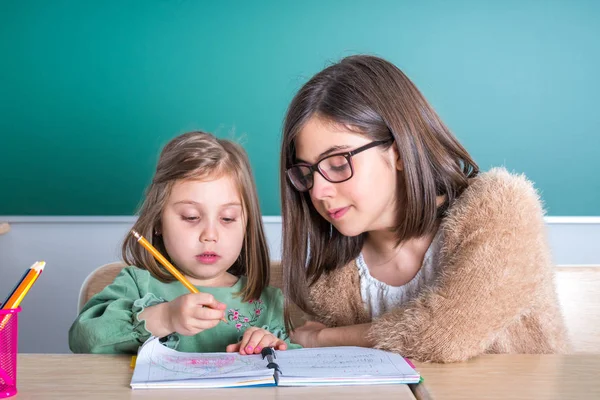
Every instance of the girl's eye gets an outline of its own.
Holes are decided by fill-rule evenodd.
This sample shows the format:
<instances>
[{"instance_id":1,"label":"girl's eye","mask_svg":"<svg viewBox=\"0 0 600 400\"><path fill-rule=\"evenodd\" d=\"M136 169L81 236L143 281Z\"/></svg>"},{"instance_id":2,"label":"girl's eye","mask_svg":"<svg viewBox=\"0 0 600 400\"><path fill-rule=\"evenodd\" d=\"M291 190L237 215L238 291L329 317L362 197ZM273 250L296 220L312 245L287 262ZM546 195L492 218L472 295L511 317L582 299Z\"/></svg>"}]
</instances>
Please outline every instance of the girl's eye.
<instances>
[{"instance_id":1,"label":"girl's eye","mask_svg":"<svg viewBox=\"0 0 600 400\"><path fill-rule=\"evenodd\" d=\"M330 170L334 172L341 172L346 170L349 166L348 164L343 164L341 165L332 165L330 166Z\"/></svg>"},{"instance_id":2,"label":"girl's eye","mask_svg":"<svg viewBox=\"0 0 600 400\"><path fill-rule=\"evenodd\" d=\"M197 216L182 216L181 218L186 221L195 221L199 219L199 217Z\"/></svg>"},{"instance_id":3,"label":"girl's eye","mask_svg":"<svg viewBox=\"0 0 600 400\"><path fill-rule=\"evenodd\" d=\"M221 219L226 223L231 223L236 221L236 219L235 218L231 218L225 217Z\"/></svg>"}]
</instances>

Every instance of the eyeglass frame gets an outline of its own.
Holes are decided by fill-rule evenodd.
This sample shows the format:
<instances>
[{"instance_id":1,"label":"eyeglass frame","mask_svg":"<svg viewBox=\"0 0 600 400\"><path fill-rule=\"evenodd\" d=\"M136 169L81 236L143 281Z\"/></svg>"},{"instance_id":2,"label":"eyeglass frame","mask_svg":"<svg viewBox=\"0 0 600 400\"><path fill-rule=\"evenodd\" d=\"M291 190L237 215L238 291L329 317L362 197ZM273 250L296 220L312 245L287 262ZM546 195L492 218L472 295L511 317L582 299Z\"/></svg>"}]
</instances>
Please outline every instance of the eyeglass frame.
<instances>
[{"instance_id":1,"label":"eyeglass frame","mask_svg":"<svg viewBox=\"0 0 600 400\"><path fill-rule=\"evenodd\" d=\"M311 185L305 190L301 190L296 187L290 175L290 172L293 168L302 166L310 168L310 174L314 176L313 172L317 172L326 180L331 183L341 183L350 180L354 174L354 169L352 161L352 157L364 151L393 141L394 139L390 139L374 141L350 151L346 152L336 153L328 155L318 160L315 164L303 163L298 163L293 165L286 169L286 175L293 187L299 192L306 192L312 189L314 185L314 177L313 177ZM343 156L350 167L350 175L349 177L339 181L333 181L327 177L325 173L320 169L319 164L324 160L334 157L338 157Z\"/></svg>"}]
</instances>

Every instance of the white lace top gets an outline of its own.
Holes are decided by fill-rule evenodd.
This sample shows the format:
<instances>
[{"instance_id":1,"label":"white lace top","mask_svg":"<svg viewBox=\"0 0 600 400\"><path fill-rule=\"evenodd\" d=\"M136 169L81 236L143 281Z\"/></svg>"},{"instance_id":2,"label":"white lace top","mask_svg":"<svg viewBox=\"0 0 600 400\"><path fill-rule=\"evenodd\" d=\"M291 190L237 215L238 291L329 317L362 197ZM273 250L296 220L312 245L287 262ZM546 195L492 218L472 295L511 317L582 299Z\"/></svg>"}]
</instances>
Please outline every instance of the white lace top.
<instances>
[{"instance_id":1,"label":"white lace top","mask_svg":"<svg viewBox=\"0 0 600 400\"><path fill-rule=\"evenodd\" d=\"M361 295L365 308L372 318L376 318L391 309L395 308L404 303L416 297L422 287L433 282L436 276L437 271L441 242L441 230L438 230L424 257L423 263L421 268L411 281L401 286L391 286L378 280L370 275L368 267L365 262L361 252L357 258L356 262L359 271L360 281Z\"/></svg>"}]
</instances>

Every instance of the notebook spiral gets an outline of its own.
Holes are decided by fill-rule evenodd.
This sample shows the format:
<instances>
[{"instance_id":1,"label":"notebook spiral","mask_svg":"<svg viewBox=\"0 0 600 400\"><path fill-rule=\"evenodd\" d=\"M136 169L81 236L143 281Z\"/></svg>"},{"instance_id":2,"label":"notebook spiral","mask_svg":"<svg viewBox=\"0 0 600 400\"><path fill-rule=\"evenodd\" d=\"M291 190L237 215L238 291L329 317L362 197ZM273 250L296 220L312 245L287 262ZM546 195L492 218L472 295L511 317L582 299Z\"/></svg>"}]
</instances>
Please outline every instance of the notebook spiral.
<instances>
[{"instance_id":1,"label":"notebook spiral","mask_svg":"<svg viewBox=\"0 0 600 400\"><path fill-rule=\"evenodd\" d=\"M262 357L263 361L266 357L268 362L267 367L274 370L274 375L275 383L278 384L279 382L279 375L281 374L281 370L278 364L274 361L276 358L276 354L273 348L269 347L264 347L261 352Z\"/></svg>"}]
</instances>

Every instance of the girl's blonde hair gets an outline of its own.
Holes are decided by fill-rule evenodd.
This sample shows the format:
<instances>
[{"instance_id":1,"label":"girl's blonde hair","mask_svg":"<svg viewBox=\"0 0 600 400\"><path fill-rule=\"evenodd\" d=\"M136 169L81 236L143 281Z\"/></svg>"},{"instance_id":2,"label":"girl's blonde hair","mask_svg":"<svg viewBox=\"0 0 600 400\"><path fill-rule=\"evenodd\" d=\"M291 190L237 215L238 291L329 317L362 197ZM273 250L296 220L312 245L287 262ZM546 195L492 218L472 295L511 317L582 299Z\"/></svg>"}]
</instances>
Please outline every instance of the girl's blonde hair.
<instances>
[{"instance_id":1,"label":"girl's blonde hair","mask_svg":"<svg viewBox=\"0 0 600 400\"><path fill-rule=\"evenodd\" d=\"M217 138L213 134L197 131L183 134L171 140L162 150L153 180L147 190L145 199L140 209L138 218L132 228L147 238L169 260L162 237L156 233L161 230L161 215L175 183L180 180L214 178L229 176L234 180L241 198L243 213L247 218L247 222L243 245L240 256L227 272L237 276L247 275L247 284L241 293L244 301L259 298L263 290L269 283L270 260L267 242L265 236L259 204L248 156L241 146L231 141ZM163 282L170 282L175 280L132 235L127 235L122 246L122 258L128 264L147 270L156 278Z\"/></svg>"}]
</instances>

